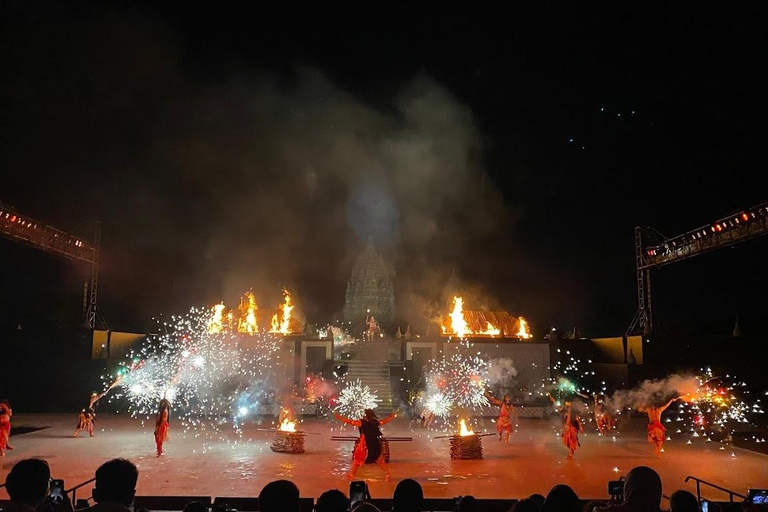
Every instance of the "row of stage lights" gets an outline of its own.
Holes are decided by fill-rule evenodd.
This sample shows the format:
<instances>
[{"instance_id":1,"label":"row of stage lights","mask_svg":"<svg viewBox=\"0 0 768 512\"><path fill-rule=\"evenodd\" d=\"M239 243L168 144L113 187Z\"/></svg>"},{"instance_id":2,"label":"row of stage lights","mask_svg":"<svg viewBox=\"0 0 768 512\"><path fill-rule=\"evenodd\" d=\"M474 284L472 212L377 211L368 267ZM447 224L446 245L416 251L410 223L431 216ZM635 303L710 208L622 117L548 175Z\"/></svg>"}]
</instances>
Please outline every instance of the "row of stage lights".
<instances>
[{"instance_id":1,"label":"row of stage lights","mask_svg":"<svg viewBox=\"0 0 768 512\"><path fill-rule=\"evenodd\" d=\"M694 242L704 237L739 227L761 217L768 215L768 206L761 205L749 211L741 213L733 217L719 221L709 226L679 236L660 245L648 248L646 252L648 256L655 256L669 253L679 246L683 246L691 242Z\"/></svg>"},{"instance_id":2,"label":"row of stage lights","mask_svg":"<svg viewBox=\"0 0 768 512\"><path fill-rule=\"evenodd\" d=\"M30 220L27 220L20 216L12 212L0 210L0 219L4 219L21 227L34 230L38 230L38 224ZM81 240L71 237L66 242L72 244L78 247L83 247L83 243ZM60 233L53 233L53 236L57 238L61 236Z\"/></svg>"}]
</instances>

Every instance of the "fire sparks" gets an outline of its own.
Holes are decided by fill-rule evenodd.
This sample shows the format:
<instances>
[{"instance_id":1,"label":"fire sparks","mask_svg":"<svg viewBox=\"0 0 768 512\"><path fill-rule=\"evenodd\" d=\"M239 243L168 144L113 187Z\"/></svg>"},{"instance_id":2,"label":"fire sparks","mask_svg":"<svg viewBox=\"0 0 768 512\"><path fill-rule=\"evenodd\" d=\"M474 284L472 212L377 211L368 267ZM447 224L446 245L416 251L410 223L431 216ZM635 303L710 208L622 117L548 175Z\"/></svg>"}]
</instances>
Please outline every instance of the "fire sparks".
<instances>
[{"instance_id":1,"label":"fire sparks","mask_svg":"<svg viewBox=\"0 0 768 512\"><path fill-rule=\"evenodd\" d=\"M430 362L425 375L427 383L426 394L424 401L425 407L436 416L446 417L453 407L475 408L490 405L485 395L486 379L488 367L487 362L476 354L471 353L472 345L466 341L457 344L451 354Z\"/></svg>"},{"instance_id":2,"label":"fire sparks","mask_svg":"<svg viewBox=\"0 0 768 512\"><path fill-rule=\"evenodd\" d=\"M361 381L358 379L348 383L338 396L338 404L336 408L340 415L353 419L363 418L365 409L373 409L377 407L378 396L366 385L362 385Z\"/></svg>"},{"instance_id":3,"label":"fire sparks","mask_svg":"<svg viewBox=\"0 0 768 512\"><path fill-rule=\"evenodd\" d=\"M287 418L282 421L282 422L279 427L279 430L284 431L292 432L296 432L296 423Z\"/></svg>"},{"instance_id":4,"label":"fire sparks","mask_svg":"<svg viewBox=\"0 0 768 512\"><path fill-rule=\"evenodd\" d=\"M161 323L166 334L151 336L140 349L132 353L129 361L122 364L116 380L116 392L111 399L127 399L129 412L133 417L149 419L155 414L160 399L165 398L172 402L174 416L178 418L184 430L197 429L218 433L224 425L231 424L236 427L240 418L257 411L260 406L281 383L286 369L274 362L279 361L277 339L264 333L259 343L242 346L235 342L238 334L224 329L220 332L212 332L211 326L217 325L217 313L223 314L223 308L214 308L193 309L185 315L171 317L170 321ZM104 378L114 380L113 375Z\"/></svg>"},{"instance_id":5,"label":"fire sparks","mask_svg":"<svg viewBox=\"0 0 768 512\"><path fill-rule=\"evenodd\" d=\"M459 435L462 436L470 436L475 434L473 430L469 429L467 425L465 420L462 418L459 422Z\"/></svg>"},{"instance_id":6,"label":"fire sparks","mask_svg":"<svg viewBox=\"0 0 768 512\"><path fill-rule=\"evenodd\" d=\"M291 294L285 289L283 290L284 298L284 303L279 306L279 313L274 314L271 320L271 326L270 333L291 334L291 329L290 325L291 321L291 313L294 307L291 301Z\"/></svg>"}]
</instances>

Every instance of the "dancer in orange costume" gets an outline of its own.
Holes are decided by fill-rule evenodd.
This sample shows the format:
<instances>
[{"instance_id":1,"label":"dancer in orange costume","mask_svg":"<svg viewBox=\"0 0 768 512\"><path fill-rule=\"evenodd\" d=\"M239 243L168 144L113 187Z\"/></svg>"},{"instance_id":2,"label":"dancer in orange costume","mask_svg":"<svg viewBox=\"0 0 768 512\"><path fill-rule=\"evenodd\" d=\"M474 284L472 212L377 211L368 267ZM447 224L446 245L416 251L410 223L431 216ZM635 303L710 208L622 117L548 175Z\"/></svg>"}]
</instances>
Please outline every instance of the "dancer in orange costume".
<instances>
[{"instance_id":1,"label":"dancer in orange costume","mask_svg":"<svg viewBox=\"0 0 768 512\"><path fill-rule=\"evenodd\" d=\"M347 475L348 480L352 480L360 466L365 463L378 463L385 474L385 481L390 481L390 474L382 450L382 434L379 427L394 419L396 413L394 412L389 416L383 420L379 420L371 409L365 409L363 418L359 420L353 420L346 418L334 413L336 418L346 424L358 427L360 435L354 449L352 467L350 471Z\"/></svg>"},{"instance_id":2,"label":"dancer in orange costume","mask_svg":"<svg viewBox=\"0 0 768 512\"><path fill-rule=\"evenodd\" d=\"M654 452L656 457L660 457L664 441L666 440L666 430L661 421L662 413L674 402L681 399L681 397L673 398L664 405L660 407L652 407L648 406L638 408L638 411L647 413L649 422L647 429L647 441L655 446Z\"/></svg>"},{"instance_id":3,"label":"dancer in orange costume","mask_svg":"<svg viewBox=\"0 0 768 512\"><path fill-rule=\"evenodd\" d=\"M12 411L8 399L2 399L0 402L0 457L5 456L5 451L14 449L8 444L11 430L11 423Z\"/></svg>"},{"instance_id":4,"label":"dancer in orange costume","mask_svg":"<svg viewBox=\"0 0 768 512\"><path fill-rule=\"evenodd\" d=\"M603 402L599 401L597 394L593 394L594 402L594 412L596 424L598 431L601 435L606 436L615 426L616 421L608 411Z\"/></svg>"},{"instance_id":5,"label":"dancer in orange costume","mask_svg":"<svg viewBox=\"0 0 768 512\"><path fill-rule=\"evenodd\" d=\"M500 411L497 420L496 427L499 437L499 441L502 441L502 436L505 444L509 444L509 439L512 432L514 432L514 428L517 421L516 409L512 406L509 395L504 395L501 401L495 398L488 391L485 396L492 404L500 407Z\"/></svg>"},{"instance_id":6,"label":"dancer in orange costume","mask_svg":"<svg viewBox=\"0 0 768 512\"><path fill-rule=\"evenodd\" d=\"M563 414L563 425L561 435L561 439L563 443L569 451L568 458L572 458L576 450L580 445L578 434L584 432L583 425L579 419L573 415L572 407L570 401L566 401L562 407L559 408L554 398L550 395L548 395L556 409Z\"/></svg>"},{"instance_id":7,"label":"dancer in orange costume","mask_svg":"<svg viewBox=\"0 0 768 512\"><path fill-rule=\"evenodd\" d=\"M156 416L156 424L154 432L157 450L157 456L160 457L163 453L163 443L168 440L170 403L165 397L160 402L158 412Z\"/></svg>"}]
</instances>

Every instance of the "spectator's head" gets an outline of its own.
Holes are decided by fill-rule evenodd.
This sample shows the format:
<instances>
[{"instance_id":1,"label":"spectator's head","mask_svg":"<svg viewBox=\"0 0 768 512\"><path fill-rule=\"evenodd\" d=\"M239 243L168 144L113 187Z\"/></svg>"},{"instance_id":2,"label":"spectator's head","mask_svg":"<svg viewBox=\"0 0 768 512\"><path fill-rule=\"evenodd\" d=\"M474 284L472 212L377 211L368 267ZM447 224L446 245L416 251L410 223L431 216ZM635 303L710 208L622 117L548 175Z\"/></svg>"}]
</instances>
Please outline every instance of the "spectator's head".
<instances>
[{"instance_id":1,"label":"spectator's head","mask_svg":"<svg viewBox=\"0 0 768 512\"><path fill-rule=\"evenodd\" d=\"M263 488L259 495L259 510L263 512L299 512L299 490L293 482L286 480L278 480L269 483Z\"/></svg>"},{"instance_id":2,"label":"spectator's head","mask_svg":"<svg viewBox=\"0 0 768 512\"><path fill-rule=\"evenodd\" d=\"M645 466L639 466L630 470L627 475L624 485L624 502L631 505L633 509L644 510L658 510L659 508L662 495L662 485L660 477L657 472L650 468Z\"/></svg>"},{"instance_id":3,"label":"spectator's head","mask_svg":"<svg viewBox=\"0 0 768 512\"><path fill-rule=\"evenodd\" d=\"M315 508L316 512L347 512L349 508L349 501L345 494L338 490L335 489L324 492L317 500Z\"/></svg>"},{"instance_id":4,"label":"spectator's head","mask_svg":"<svg viewBox=\"0 0 768 512\"><path fill-rule=\"evenodd\" d=\"M199 501L192 501L185 506L182 512L208 512L208 507L203 503Z\"/></svg>"},{"instance_id":5,"label":"spectator's head","mask_svg":"<svg viewBox=\"0 0 768 512\"><path fill-rule=\"evenodd\" d=\"M399 482L396 487L393 496L393 510L397 512L417 512L421 511L424 497L421 485L413 479L406 479Z\"/></svg>"},{"instance_id":6,"label":"spectator's head","mask_svg":"<svg viewBox=\"0 0 768 512\"><path fill-rule=\"evenodd\" d=\"M539 512L541 505L536 501L530 498L526 498L518 501L512 508L510 512ZM542 504L543 502L543 495L542 497Z\"/></svg>"},{"instance_id":7,"label":"spectator's head","mask_svg":"<svg viewBox=\"0 0 768 512\"><path fill-rule=\"evenodd\" d=\"M532 494L528 499L532 500L538 505L539 509L542 507L545 500L544 496L540 494Z\"/></svg>"},{"instance_id":8,"label":"spectator's head","mask_svg":"<svg viewBox=\"0 0 768 512\"><path fill-rule=\"evenodd\" d=\"M97 503L108 502L114 502L129 506L134 499L138 473L137 467L131 462L125 459L118 458L109 461L101 465L97 470L95 474L95 486L92 492L92 496Z\"/></svg>"},{"instance_id":9,"label":"spectator's head","mask_svg":"<svg viewBox=\"0 0 768 512\"><path fill-rule=\"evenodd\" d=\"M575 492L567 485L555 485L549 492L541 508L541 512L581 512L581 504L579 499Z\"/></svg>"},{"instance_id":10,"label":"spectator's head","mask_svg":"<svg viewBox=\"0 0 768 512\"><path fill-rule=\"evenodd\" d=\"M697 498L690 492L683 490L679 490L672 493L670 497L670 512L699 512L699 506Z\"/></svg>"},{"instance_id":11,"label":"spectator's head","mask_svg":"<svg viewBox=\"0 0 768 512\"><path fill-rule=\"evenodd\" d=\"M50 470L48 463L46 461L38 459L26 459L16 463L6 477L6 483L7 491L12 502L16 504L25 505L36 507L44 501L49 492Z\"/></svg>"},{"instance_id":12,"label":"spectator's head","mask_svg":"<svg viewBox=\"0 0 768 512\"><path fill-rule=\"evenodd\" d=\"M461 497L458 506L458 512L477 512L479 509L476 498L470 495Z\"/></svg>"}]
</instances>

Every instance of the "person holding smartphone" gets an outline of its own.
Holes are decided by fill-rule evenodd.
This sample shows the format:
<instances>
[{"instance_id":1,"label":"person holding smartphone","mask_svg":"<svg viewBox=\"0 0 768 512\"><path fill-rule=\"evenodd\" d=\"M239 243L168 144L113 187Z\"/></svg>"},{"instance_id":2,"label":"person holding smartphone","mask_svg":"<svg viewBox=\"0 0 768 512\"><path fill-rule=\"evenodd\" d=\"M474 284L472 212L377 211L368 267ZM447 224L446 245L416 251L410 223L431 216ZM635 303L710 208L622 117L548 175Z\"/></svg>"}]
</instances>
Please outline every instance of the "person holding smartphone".
<instances>
[{"instance_id":1,"label":"person holding smartphone","mask_svg":"<svg viewBox=\"0 0 768 512\"><path fill-rule=\"evenodd\" d=\"M51 480L49 464L44 460L38 459L25 459L16 463L6 477L6 488L12 504L4 509L4 512L72 512L72 506L64 490L64 484L62 480Z\"/></svg>"}]
</instances>

